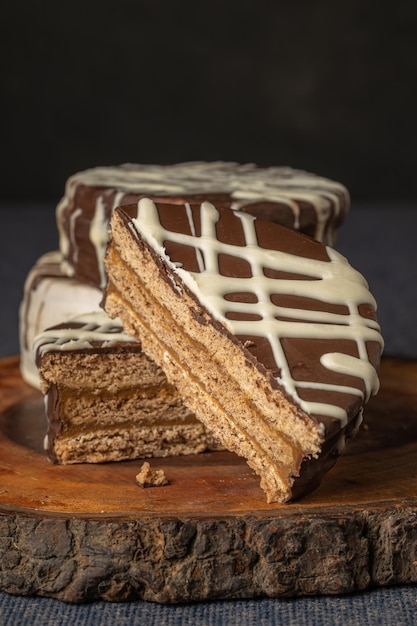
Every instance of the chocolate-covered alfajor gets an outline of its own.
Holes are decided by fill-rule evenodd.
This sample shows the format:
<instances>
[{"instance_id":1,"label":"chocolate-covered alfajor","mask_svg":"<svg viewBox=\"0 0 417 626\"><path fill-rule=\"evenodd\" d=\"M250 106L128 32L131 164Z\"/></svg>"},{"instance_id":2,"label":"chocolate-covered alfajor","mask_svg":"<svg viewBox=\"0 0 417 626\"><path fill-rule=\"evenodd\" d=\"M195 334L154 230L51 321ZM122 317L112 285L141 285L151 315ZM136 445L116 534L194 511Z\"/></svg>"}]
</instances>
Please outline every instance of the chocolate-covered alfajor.
<instances>
[{"instance_id":1,"label":"chocolate-covered alfajor","mask_svg":"<svg viewBox=\"0 0 417 626\"><path fill-rule=\"evenodd\" d=\"M208 201L215 205L244 211L299 231L327 244L333 245L338 229L348 210L350 201L347 189L340 183L299 170L286 167L274 167L262 168L252 164L220 162L194 162L169 165L142 165L126 164L117 166L97 167L80 172L68 178L64 197L57 207L56 216L60 239L60 249L63 259L63 269L66 274L79 280L104 288L106 280L103 258L108 238L109 220L115 207L136 204L141 197L148 197L171 204Z\"/></svg>"},{"instance_id":2,"label":"chocolate-covered alfajor","mask_svg":"<svg viewBox=\"0 0 417 626\"><path fill-rule=\"evenodd\" d=\"M48 429L45 439L45 448L51 461L62 464L95 463L150 457L159 457L197 453L217 447L212 437L181 400L175 387L168 382L162 370L143 353L140 343L125 333L119 320L112 320L102 311L80 315L44 330L35 338L34 349L45 401Z\"/></svg>"},{"instance_id":3,"label":"chocolate-covered alfajor","mask_svg":"<svg viewBox=\"0 0 417 626\"><path fill-rule=\"evenodd\" d=\"M111 317L119 317L128 333L141 341L144 352L163 369L169 382L176 386L184 402L215 435L226 448L246 458L249 465L258 474L268 502L285 502L315 487L340 454L347 439L359 428L365 403L378 389L378 370L383 343L376 317L376 305L364 278L335 250L299 233L240 211L217 207L208 202L182 204L175 207L144 198L127 210L116 208L111 221L111 237L105 260L108 277L104 306Z\"/></svg>"}]
</instances>

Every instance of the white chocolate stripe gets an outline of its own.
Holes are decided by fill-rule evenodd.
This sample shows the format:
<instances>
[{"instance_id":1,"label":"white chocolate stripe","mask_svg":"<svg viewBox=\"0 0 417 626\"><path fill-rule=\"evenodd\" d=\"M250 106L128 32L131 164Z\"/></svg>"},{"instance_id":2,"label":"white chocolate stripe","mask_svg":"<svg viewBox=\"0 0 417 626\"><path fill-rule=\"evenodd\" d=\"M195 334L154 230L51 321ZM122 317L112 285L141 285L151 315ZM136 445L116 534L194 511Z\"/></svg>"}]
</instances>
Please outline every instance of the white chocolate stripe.
<instances>
[{"instance_id":1,"label":"white chocolate stripe","mask_svg":"<svg viewBox=\"0 0 417 626\"><path fill-rule=\"evenodd\" d=\"M185 205L191 232L193 237L197 237L196 236L195 226L192 219L192 214L190 205L187 202ZM204 267L204 260L200 251L198 247L195 250L197 261L197 263L199 267L200 272L203 272L205 268Z\"/></svg>"},{"instance_id":2,"label":"white chocolate stripe","mask_svg":"<svg viewBox=\"0 0 417 626\"><path fill-rule=\"evenodd\" d=\"M70 224L70 241L72 242L74 251L73 255L75 260L79 259L78 258L78 248L76 240L74 236L75 226L76 221L78 217L82 214L82 210L79 208L74 211L75 212L71 215Z\"/></svg>"},{"instance_id":3,"label":"white chocolate stripe","mask_svg":"<svg viewBox=\"0 0 417 626\"><path fill-rule=\"evenodd\" d=\"M105 252L108 239L108 221L106 217L105 207L102 199L100 195L97 199L94 215L90 225L89 238L95 249L97 259L104 259ZM100 274L100 285L103 286L106 284L106 277L104 263L100 262L98 266Z\"/></svg>"},{"instance_id":4,"label":"white chocolate stripe","mask_svg":"<svg viewBox=\"0 0 417 626\"><path fill-rule=\"evenodd\" d=\"M67 199L64 197L58 204L56 210L56 218L59 235L59 247L60 251L63 256L69 255L70 241L65 232L62 222L62 216L67 207L68 203Z\"/></svg>"}]
</instances>

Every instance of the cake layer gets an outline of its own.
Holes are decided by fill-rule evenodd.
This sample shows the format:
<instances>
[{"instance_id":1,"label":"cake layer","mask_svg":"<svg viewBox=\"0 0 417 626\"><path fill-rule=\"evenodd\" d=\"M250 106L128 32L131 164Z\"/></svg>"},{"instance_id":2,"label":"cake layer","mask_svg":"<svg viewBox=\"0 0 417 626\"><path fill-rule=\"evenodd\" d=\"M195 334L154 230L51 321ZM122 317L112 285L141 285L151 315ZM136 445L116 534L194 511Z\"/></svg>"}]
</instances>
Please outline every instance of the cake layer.
<instances>
[{"instance_id":1,"label":"cake layer","mask_svg":"<svg viewBox=\"0 0 417 626\"><path fill-rule=\"evenodd\" d=\"M218 447L213 438L181 400L175 387L168 383L162 370L144 355L140 343L124 333L120 322L111 320L102 310L100 313L85 314L46 330L36 337L34 346L41 379L41 388L46 397L46 410L48 421L48 432L44 444L52 461L63 463L98 462L132 459L141 457L199 453L208 448L212 449Z\"/></svg>"},{"instance_id":2,"label":"cake layer","mask_svg":"<svg viewBox=\"0 0 417 626\"><path fill-rule=\"evenodd\" d=\"M137 422L127 422L118 426L99 427L93 430L65 433L56 438L53 453L50 457L52 461L62 464L93 463L111 462L144 458L174 456L200 453L207 449L207 443L204 429L200 423L186 424L177 423L174 427L171 423L151 426L147 425L140 426Z\"/></svg>"},{"instance_id":3,"label":"cake layer","mask_svg":"<svg viewBox=\"0 0 417 626\"><path fill-rule=\"evenodd\" d=\"M145 196L175 204L207 200L216 205L238 209L300 231L326 243L334 244L337 231L349 207L350 199L346 188L341 184L316 175L286 167L260 168L251 164L193 162L167 166L126 164L118 166L93 168L76 174L67 181L65 195L57 208L57 223L60 235L60 248L64 261L65 273L82 281L104 287L106 282L103 258L108 238L109 219L115 207L128 205Z\"/></svg>"},{"instance_id":4,"label":"cake layer","mask_svg":"<svg viewBox=\"0 0 417 626\"><path fill-rule=\"evenodd\" d=\"M259 475L268 500L283 502L316 486L343 449L345 438L357 431L365 402L378 388L377 371L383 344L375 314L375 303L364 278L337 252L303 235L243 212L217 207L207 202L173 206L142 199L127 211L118 207L113 214L106 264L109 280L105 298L105 307L110 316L119 316L127 332L141 340L143 349L164 371L169 381L176 385L185 403L227 448L243 456Z\"/></svg>"},{"instance_id":5,"label":"cake layer","mask_svg":"<svg viewBox=\"0 0 417 626\"><path fill-rule=\"evenodd\" d=\"M79 314L101 310L100 303L102 296L102 291L96 287L82 283L65 275L61 270L62 258L58 251L52 251L41 256L29 272L25 281L22 299L19 312L20 362L21 373L24 380L35 388L39 388L39 374L35 362L33 352L33 341L38 334L47 328L59 323L64 322Z\"/></svg>"}]
</instances>

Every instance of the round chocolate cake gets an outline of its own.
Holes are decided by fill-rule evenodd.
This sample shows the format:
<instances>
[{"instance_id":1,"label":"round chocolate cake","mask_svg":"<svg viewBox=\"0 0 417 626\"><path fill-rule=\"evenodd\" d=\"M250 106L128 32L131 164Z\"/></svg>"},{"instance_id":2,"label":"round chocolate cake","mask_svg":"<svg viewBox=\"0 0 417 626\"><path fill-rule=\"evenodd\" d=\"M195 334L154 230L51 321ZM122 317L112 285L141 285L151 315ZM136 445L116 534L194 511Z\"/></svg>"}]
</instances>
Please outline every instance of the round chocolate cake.
<instances>
[{"instance_id":1,"label":"round chocolate cake","mask_svg":"<svg viewBox=\"0 0 417 626\"><path fill-rule=\"evenodd\" d=\"M341 184L319 176L287 167L260 168L254 165L222 162L192 162L165 166L128 164L111 167L98 167L77 173L68 179L64 196L57 208L57 224L60 235L60 249L64 262L64 271L79 280L104 287L106 282L103 258L108 238L109 220L115 207L130 205L145 196L171 204L208 201L216 205L246 212L299 231L327 244L334 245L337 231L349 208L350 200L347 189Z\"/></svg>"}]
</instances>

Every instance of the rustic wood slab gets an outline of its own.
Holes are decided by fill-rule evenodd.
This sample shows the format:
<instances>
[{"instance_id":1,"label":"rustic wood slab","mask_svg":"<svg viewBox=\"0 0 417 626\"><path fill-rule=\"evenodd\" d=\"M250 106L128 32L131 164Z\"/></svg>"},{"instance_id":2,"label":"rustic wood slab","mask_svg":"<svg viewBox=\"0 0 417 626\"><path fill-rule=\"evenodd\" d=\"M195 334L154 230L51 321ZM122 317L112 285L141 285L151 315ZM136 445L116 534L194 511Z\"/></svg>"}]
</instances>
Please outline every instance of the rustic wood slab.
<instances>
[{"instance_id":1,"label":"rustic wood slab","mask_svg":"<svg viewBox=\"0 0 417 626\"><path fill-rule=\"evenodd\" d=\"M97 465L51 466L43 452L45 421L42 396L20 379L18 357L0 359L0 590L21 595L40 595L72 602L83 602L101 598L110 601L142 599L167 603L226 598L244 598L346 593L368 587L417 582L417 362L385 358L382 365L380 394L368 404L365 427L316 492L293 504L268 506L257 478L242 459L224 451L193 456L151 460L152 469L163 468L170 483L167 487L140 489L134 481L143 461Z\"/></svg>"}]
</instances>

